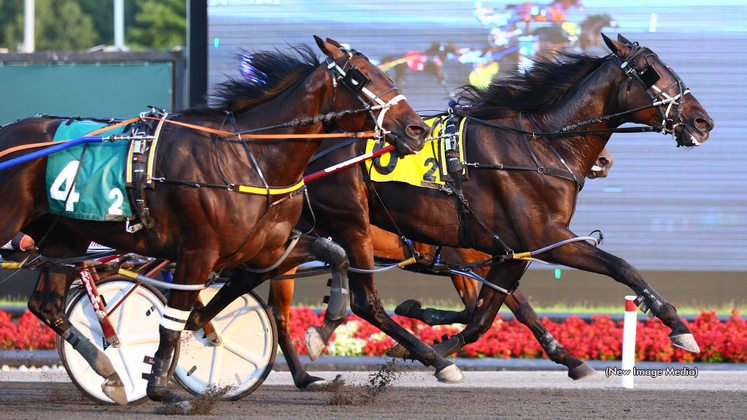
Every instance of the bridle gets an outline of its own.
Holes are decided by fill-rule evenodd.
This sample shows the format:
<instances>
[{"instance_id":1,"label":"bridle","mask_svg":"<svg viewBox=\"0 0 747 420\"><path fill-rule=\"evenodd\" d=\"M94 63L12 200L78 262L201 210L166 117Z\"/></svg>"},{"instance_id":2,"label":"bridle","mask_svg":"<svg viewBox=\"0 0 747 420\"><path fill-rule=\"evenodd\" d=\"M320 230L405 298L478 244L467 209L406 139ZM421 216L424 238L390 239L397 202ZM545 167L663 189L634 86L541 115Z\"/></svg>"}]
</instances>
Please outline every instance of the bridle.
<instances>
[{"instance_id":1,"label":"bridle","mask_svg":"<svg viewBox=\"0 0 747 420\"><path fill-rule=\"evenodd\" d=\"M568 125L553 131L545 132L524 130L473 117L469 113L469 109L480 104L471 104L464 106L458 104L450 105L455 107L455 114L465 117L485 125L529 136L533 139L548 137L570 137L580 135L608 133L622 133L659 132L664 135L671 134L678 147L685 146L680 141L684 136L677 137L677 129L681 126L683 131L687 129L682 125L683 100L685 95L691 93L689 89L684 88L684 82L672 69L660 60L656 54L646 47L641 47L636 43L626 44L632 51L623 58L613 53L606 57L616 61L616 65L628 79L625 97L622 107L623 111ZM662 118L662 125L626 127L578 130L585 127L640 111L652 107L656 107ZM634 79L647 96L651 103L631 109L625 109ZM649 60L650 56L667 69L675 81L663 89L655 85L661 77ZM630 64L643 53L646 64L639 69L635 68ZM604 67L600 66L583 79L588 80ZM670 96L666 91L676 86L678 91L674 96ZM696 146L701 143L691 136L690 141ZM676 117L669 116L673 109L676 109ZM654 95L651 90L655 91Z\"/></svg>"},{"instance_id":2,"label":"bridle","mask_svg":"<svg viewBox=\"0 0 747 420\"><path fill-rule=\"evenodd\" d=\"M364 86L370 82L370 81L358 68L351 63L351 60L358 57L365 58L365 56L356 50L340 48L340 50L347 53L343 63L341 64L329 57L325 58L328 70L332 73L333 87L333 98L336 103L336 90L338 81L355 95L365 108L365 111L369 113L375 123L376 138L381 139L386 135L391 133L383 128L383 124L384 118L387 111L401 101L406 100L406 96L399 94L386 102L380 98L387 93L398 90L395 85L387 89L377 95ZM379 110L378 118L373 112Z\"/></svg>"},{"instance_id":3,"label":"bridle","mask_svg":"<svg viewBox=\"0 0 747 420\"><path fill-rule=\"evenodd\" d=\"M646 47L641 47L637 42L626 45L632 50L624 59L616 55L614 56L620 69L628 78L628 85L623 108L627 108L627 101L633 79L644 88L642 89L653 104L649 105L656 107L662 119L662 134L670 134L678 143L678 147L682 145L677 138L676 132L678 127L682 126L683 98L690 93L689 89L684 88L684 82L671 68L660 60L656 54ZM661 76L651 63L650 59L656 60L669 71L670 75L674 78L674 82L662 89L655 85L660 80ZM642 55L646 63L640 68L633 67L632 62ZM677 92L674 96L670 96L667 91L676 86ZM700 144L697 140L691 139L695 146ZM677 115L670 116L674 108ZM628 112L636 111L641 108L637 108Z\"/></svg>"}]
</instances>

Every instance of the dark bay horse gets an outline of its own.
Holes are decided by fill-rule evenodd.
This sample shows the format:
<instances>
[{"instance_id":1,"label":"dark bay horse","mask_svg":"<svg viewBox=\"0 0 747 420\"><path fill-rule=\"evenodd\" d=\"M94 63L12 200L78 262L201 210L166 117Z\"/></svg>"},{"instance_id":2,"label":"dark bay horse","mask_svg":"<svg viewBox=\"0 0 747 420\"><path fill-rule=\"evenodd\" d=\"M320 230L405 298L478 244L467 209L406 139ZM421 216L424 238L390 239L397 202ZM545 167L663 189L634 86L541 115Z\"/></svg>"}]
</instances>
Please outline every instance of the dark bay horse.
<instances>
[{"instance_id":1,"label":"dark bay horse","mask_svg":"<svg viewBox=\"0 0 747 420\"><path fill-rule=\"evenodd\" d=\"M289 330L290 310L294 289L294 279L272 279L269 300L278 328L279 342L295 383L299 389L307 390L323 388L327 382L322 378L309 375L301 364L291 340ZM594 374L595 370L571 355L557 342L542 324L540 319L519 288L506 298L506 304L519 321L530 329L550 359L569 368L568 376L575 380L582 379ZM438 250L436 246L413 242L408 246L395 234L372 225L371 234L374 256L392 259L406 259L412 257L412 248L423 255L440 255L442 260L454 263L468 263L490 259L488 255L472 249L459 249L447 247ZM433 308L422 308L419 300L409 299L401 303L395 310L396 314L420 320L431 325L440 325L456 323L466 324L476 304L479 289L477 280L452 273L450 278L465 307L461 312L445 311ZM614 161L613 156L605 148L586 177L591 179L607 177ZM483 267L473 270L484 279L489 268ZM287 275L295 273L293 268ZM309 354L315 359L315 354Z\"/></svg>"},{"instance_id":2,"label":"dark bay horse","mask_svg":"<svg viewBox=\"0 0 747 420\"><path fill-rule=\"evenodd\" d=\"M458 112L469 118L465 138L470 173L460 196L451 189L427 189L396 182L370 183L367 169L363 165L325 177L310 187L311 212L303 217L308 221L314 220L317 234L330 237L345 249L352 267L371 271L375 266L370 224L422 243L474 249L492 256L493 263L486 278L493 287L482 287L466 330L435 346L426 345L391 319L383 308L371 273L350 273L351 308L356 314L388 334L424 365L435 367L440 381L455 382L463 380L455 365L444 366L442 355L456 352L465 344L474 342L488 330L507 295L514 290L535 251L565 243L538 253L542 260L608 276L630 287L639 298L641 309L661 319L671 330L670 338L676 346L695 352L700 351L689 329L678 316L675 308L652 288L632 265L584 241L567 242L578 238L568 227L575 208L581 174L587 174L614 131L625 131L624 123L644 124L629 130L658 131L672 136L678 146L696 146L706 141L715 124L678 75L650 50L619 36L617 41L603 37L612 54L602 57L562 53L552 57L538 58L531 71L491 83L485 90L467 87L460 97ZM311 164L308 171L314 171L362 154L364 145L358 144L333 151ZM191 313L196 325L225 302L212 301L213 307ZM460 222L459 205L467 206L470 214Z\"/></svg>"},{"instance_id":3,"label":"dark bay horse","mask_svg":"<svg viewBox=\"0 0 747 420\"><path fill-rule=\"evenodd\" d=\"M434 308L422 308L420 302L414 299L409 299L399 304L395 310L396 314L420 320L430 325L442 325L456 322L466 324L477 302L479 287L477 280L457 274L451 274L450 278L466 309L459 312L449 311L444 311ZM374 251L376 256L397 259L406 259L412 257L412 250L395 234L372 225L372 235L374 239ZM425 255L440 255L441 259L450 263L468 263L486 260L491 256L472 249L460 249L448 247L443 247L439 250L436 246L415 242L409 244L419 253ZM505 302L516 316L518 321L530 328L538 339L547 333L522 292L518 289L508 296ZM603 178L607 177L614 162L614 158L605 147L599 156L586 177L590 179ZM484 279L487 274L488 267L478 267L472 270Z\"/></svg>"},{"instance_id":4,"label":"dark bay horse","mask_svg":"<svg viewBox=\"0 0 747 420\"><path fill-rule=\"evenodd\" d=\"M85 255L90 240L118 249L175 261L174 283L159 331L160 343L148 382L147 395L154 400L172 401L175 397L166 389L173 352L201 286L213 272L243 264L234 270L226 289L240 285L252 287L303 262L319 259L334 266L333 280L347 284L347 261L340 247L326 239L291 234L302 212L302 174L325 134L337 130L356 132L376 128L404 154L420 150L430 130L398 92L389 78L360 53L343 48L336 42L315 37L317 45L327 57L322 64L308 46L297 46L288 52L274 51L245 54L241 60L243 78L220 84L215 97L215 106L164 116L157 151L156 186L142 194L153 226L128 234L125 222L105 222L70 219L51 212L45 186L47 157L39 158L0 171L1 212L0 243L4 243L22 230L34 238L43 257L64 258ZM65 297L76 272L62 265L50 265L42 275L29 303L30 310L77 349L104 379L104 392L119 404L127 401L121 379L104 353L69 323L64 314ZM0 151L33 143L49 143L57 127L66 119L28 118L0 130ZM347 313L347 296L338 296L336 313ZM251 136L259 128L262 134L280 135L270 140Z\"/></svg>"}]
</instances>

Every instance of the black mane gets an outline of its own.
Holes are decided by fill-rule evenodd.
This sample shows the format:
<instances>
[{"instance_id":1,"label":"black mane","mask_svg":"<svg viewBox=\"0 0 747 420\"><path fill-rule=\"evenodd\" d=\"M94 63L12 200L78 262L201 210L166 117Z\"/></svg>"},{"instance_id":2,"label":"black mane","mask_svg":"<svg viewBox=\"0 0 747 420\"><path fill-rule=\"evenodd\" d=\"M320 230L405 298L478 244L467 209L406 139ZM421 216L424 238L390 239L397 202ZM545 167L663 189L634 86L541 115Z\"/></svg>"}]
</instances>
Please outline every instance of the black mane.
<instances>
[{"instance_id":1,"label":"black mane","mask_svg":"<svg viewBox=\"0 0 747 420\"><path fill-rule=\"evenodd\" d=\"M536 113L551 106L574 85L601 65L606 59L592 55L559 52L549 56L543 56L535 58L532 68L525 73L515 72L504 78L495 78L488 87L483 89L470 85L464 86L457 97L459 105L474 105L468 114L477 118L501 118L513 116L519 112Z\"/></svg>"},{"instance_id":2,"label":"black mane","mask_svg":"<svg viewBox=\"0 0 747 420\"><path fill-rule=\"evenodd\" d=\"M277 95L295 82L308 76L320 63L316 55L309 46L301 44L292 47L287 51L276 50L272 51L246 52L238 56L240 63L242 78L232 78L214 87L209 97L212 109L222 110L237 111Z\"/></svg>"}]
</instances>

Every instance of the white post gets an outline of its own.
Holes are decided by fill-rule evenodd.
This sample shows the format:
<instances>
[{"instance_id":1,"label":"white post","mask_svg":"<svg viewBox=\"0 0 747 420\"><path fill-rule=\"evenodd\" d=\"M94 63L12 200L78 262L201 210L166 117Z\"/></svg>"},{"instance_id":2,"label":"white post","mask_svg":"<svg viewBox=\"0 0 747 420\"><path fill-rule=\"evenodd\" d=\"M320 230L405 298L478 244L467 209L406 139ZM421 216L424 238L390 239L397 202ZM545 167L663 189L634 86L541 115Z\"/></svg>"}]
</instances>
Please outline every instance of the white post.
<instances>
[{"instance_id":1,"label":"white post","mask_svg":"<svg viewBox=\"0 0 747 420\"><path fill-rule=\"evenodd\" d=\"M114 0L114 45L118 50L122 51L125 49L124 34L124 0Z\"/></svg>"},{"instance_id":2,"label":"white post","mask_svg":"<svg viewBox=\"0 0 747 420\"><path fill-rule=\"evenodd\" d=\"M23 52L27 53L31 53L35 52L35 4L35 0L25 0L24 5L24 35Z\"/></svg>"},{"instance_id":3,"label":"white post","mask_svg":"<svg viewBox=\"0 0 747 420\"><path fill-rule=\"evenodd\" d=\"M637 308L635 302L636 296L625 296L625 305L624 324L622 354L622 364L621 368L623 372L622 381L622 387L630 389L634 388L634 376L632 372L635 365L635 347L636 337L637 315Z\"/></svg>"}]
</instances>

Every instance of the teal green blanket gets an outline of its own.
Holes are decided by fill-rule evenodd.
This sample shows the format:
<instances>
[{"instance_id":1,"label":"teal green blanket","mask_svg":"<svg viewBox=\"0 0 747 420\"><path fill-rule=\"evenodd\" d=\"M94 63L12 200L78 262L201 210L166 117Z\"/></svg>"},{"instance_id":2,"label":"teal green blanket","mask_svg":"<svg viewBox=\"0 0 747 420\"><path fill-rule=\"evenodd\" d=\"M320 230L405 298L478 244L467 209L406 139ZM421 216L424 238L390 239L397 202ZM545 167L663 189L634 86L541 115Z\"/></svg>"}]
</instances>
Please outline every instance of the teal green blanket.
<instances>
[{"instance_id":1,"label":"teal green blanket","mask_svg":"<svg viewBox=\"0 0 747 420\"><path fill-rule=\"evenodd\" d=\"M114 142L88 143L72 147L48 156L46 181L51 214L60 214L72 218L96 221L120 221L133 216L126 193L124 181L125 164L130 141L116 141ZM61 124L55 134L54 141L76 139L107 125L91 121L77 121L70 125ZM100 135L124 134L126 129L120 127L103 133Z\"/></svg>"}]
</instances>

